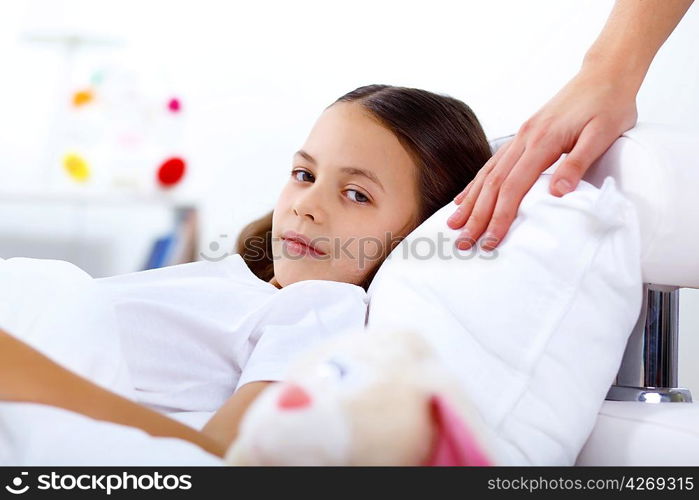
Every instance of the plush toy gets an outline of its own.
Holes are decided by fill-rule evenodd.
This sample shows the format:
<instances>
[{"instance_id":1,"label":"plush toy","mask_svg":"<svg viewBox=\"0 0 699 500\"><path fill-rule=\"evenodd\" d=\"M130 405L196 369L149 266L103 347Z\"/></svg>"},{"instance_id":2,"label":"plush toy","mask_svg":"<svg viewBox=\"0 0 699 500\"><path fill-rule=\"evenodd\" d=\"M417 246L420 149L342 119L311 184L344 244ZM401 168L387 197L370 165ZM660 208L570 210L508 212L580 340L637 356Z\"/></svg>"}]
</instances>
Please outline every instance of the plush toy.
<instances>
[{"instance_id":1,"label":"plush toy","mask_svg":"<svg viewBox=\"0 0 699 500\"><path fill-rule=\"evenodd\" d=\"M262 392L249 408L242 420L238 437L225 454L225 463L232 465L445 465L476 466L497 465L489 429L454 379L443 369L426 341L418 332L407 330L378 330L366 329L326 341L297 360L290 370L284 382L273 384Z\"/></svg>"}]
</instances>

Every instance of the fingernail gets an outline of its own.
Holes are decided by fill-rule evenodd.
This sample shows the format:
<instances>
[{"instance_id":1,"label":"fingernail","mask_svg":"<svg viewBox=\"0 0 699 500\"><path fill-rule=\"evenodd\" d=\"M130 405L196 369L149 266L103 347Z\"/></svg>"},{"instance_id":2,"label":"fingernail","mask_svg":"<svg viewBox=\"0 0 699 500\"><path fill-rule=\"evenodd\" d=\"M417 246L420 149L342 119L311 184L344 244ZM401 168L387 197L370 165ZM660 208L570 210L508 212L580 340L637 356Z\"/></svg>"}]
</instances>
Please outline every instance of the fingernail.
<instances>
[{"instance_id":1,"label":"fingernail","mask_svg":"<svg viewBox=\"0 0 699 500\"><path fill-rule=\"evenodd\" d=\"M466 250L470 248L472 243L468 240L462 239L457 239L456 242L456 247L460 250Z\"/></svg>"},{"instance_id":2,"label":"fingernail","mask_svg":"<svg viewBox=\"0 0 699 500\"><path fill-rule=\"evenodd\" d=\"M572 186L570 182L565 179L561 179L556 182L555 186L561 195L565 194L571 191L572 191Z\"/></svg>"},{"instance_id":3,"label":"fingernail","mask_svg":"<svg viewBox=\"0 0 699 500\"><path fill-rule=\"evenodd\" d=\"M486 232L483 237L482 239L483 243L483 246L487 248L494 249L497 245L499 242L495 235L494 234L490 232Z\"/></svg>"},{"instance_id":4,"label":"fingernail","mask_svg":"<svg viewBox=\"0 0 699 500\"><path fill-rule=\"evenodd\" d=\"M466 231L461 233L455 241L456 247L461 250L465 250L469 248L473 243L473 239L470 232Z\"/></svg>"}]
</instances>

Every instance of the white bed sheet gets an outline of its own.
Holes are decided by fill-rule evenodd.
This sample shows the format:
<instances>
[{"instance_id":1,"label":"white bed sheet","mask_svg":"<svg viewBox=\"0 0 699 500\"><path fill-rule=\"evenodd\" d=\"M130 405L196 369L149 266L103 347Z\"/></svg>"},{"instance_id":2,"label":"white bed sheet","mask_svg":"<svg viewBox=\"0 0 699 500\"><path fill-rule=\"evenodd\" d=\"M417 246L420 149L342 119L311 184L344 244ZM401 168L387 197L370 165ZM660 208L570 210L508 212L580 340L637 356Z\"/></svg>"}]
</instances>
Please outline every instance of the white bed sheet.
<instances>
[{"instance_id":1,"label":"white bed sheet","mask_svg":"<svg viewBox=\"0 0 699 500\"><path fill-rule=\"evenodd\" d=\"M55 260L16 258L0 261L0 327L29 344L57 362L101 386L130 399L133 389L109 306L96 291L91 277L72 264ZM186 441L174 438L154 437L136 428L93 419L77 413L50 406L31 403L0 401L0 465L18 466L99 465L200 465L224 465L221 459ZM205 412L181 412L168 415L199 430L212 414Z\"/></svg>"},{"instance_id":2,"label":"white bed sheet","mask_svg":"<svg viewBox=\"0 0 699 500\"><path fill-rule=\"evenodd\" d=\"M154 437L136 428L95 420L80 414L54 407L30 403L0 402L0 465L9 466L215 466L225 465L221 459L186 441L174 438ZM186 415L180 414L172 417L185 423L192 422L197 429L200 422L205 422L206 415Z\"/></svg>"}]
</instances>

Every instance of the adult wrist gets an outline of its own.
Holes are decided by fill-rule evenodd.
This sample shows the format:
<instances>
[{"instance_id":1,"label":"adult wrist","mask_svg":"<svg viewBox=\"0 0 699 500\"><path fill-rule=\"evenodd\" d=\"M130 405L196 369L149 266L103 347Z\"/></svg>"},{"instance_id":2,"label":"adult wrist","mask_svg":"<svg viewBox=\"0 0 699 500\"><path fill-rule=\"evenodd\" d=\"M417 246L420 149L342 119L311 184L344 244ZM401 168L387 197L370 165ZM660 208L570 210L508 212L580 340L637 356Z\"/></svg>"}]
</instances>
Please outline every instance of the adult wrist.
<instances>
[{"instance_id":1,"label":"adult wrist","mask_svg":"<svg viewBox=\"0 0 699 500\"><path fill-rule=\"evenodd\" d=\"M640 57L631 55L618 57L617 55L594 50L594 46L584 57L579 73L593 79L621 88L624 92L631 93L635 96L638 92L647 72L650 62Z\"/></svg>"}]
</instances>

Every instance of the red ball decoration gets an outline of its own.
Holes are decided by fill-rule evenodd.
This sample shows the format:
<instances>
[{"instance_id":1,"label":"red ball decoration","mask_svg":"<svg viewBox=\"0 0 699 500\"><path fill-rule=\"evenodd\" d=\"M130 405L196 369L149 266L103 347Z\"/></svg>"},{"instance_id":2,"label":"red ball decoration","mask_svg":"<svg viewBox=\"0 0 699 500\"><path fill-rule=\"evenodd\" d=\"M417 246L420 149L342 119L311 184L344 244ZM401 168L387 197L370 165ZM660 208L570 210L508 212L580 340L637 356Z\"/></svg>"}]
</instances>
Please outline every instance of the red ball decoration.
<instances>
[{"instance_id":1,"label":"red ball decoration","mask_svg":"<svg viewBox=\"0 0 699 500\"><path fill-rule=\"evenodd\" d=\"M160 184L165 187L169 187L178 183L182 178L185 172L186 164L182 158L176 157L172 157L165 160L159 167L157 176Z\"/></svg>"}]
</instances>

